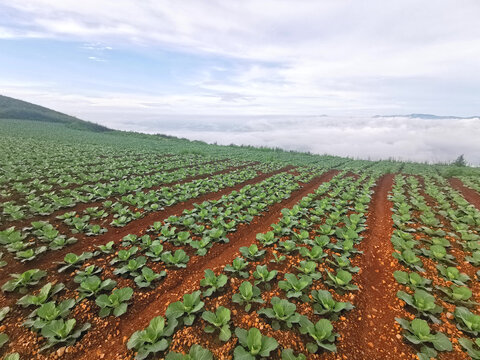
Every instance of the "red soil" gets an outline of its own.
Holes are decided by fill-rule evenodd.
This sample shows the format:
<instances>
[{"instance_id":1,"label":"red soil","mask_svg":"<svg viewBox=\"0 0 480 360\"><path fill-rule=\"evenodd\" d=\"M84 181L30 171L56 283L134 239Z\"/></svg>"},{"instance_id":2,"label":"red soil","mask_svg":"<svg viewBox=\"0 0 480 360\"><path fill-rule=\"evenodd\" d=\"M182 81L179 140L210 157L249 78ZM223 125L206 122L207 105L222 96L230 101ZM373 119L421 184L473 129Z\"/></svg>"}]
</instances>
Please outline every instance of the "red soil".
<instances>
[{"instance_id":1,"label":"red soil","mask_svg":"<svg viewBox=\"0 0 480 360\"><path fill-rule=\"evenodd\" d=\"M466 200L472 204L479 210L480 210L480 194L476 191L465 186L462 182L462 181L456 178L451 178L450 180L449 178L450 185L455 189L461 192L461 193L465 198Z\"/></svg>"},{"instance_id":2,"label":"red soil","mask_svg":"<svg viewBox=\"0 0 480 360\"><path fill-rule=\"evenodd\" d=\"M372 198L367 216L367 231L363 234L365 238L357 248L364 253L355 257L352 265L361 267L359 274L354 276L354 281L361 289L353 294L353 302L356 308L346 314L344 319L335 323L335 330L342 335L337 344L338 354L322 353L311 358L352 360L415 359L415 349L404 342L401 330L394 317L411 317L410 313L405 310L402 303L396 296L396 292L402 288L393 277L394 270L405 270L392 255L394 251L390 238L394 229L391 209L393 204L386 198L392 187L394 175L388 174L379 179ZM207 268L216 272L239 255L238 248L255 243L256 233L268 231L271 223L278 221L281 209L292 206L322 183L330 180L338 171L332 170L306 184L300 189L293 192L289 198L271 207L268 211L248 225L241 225L235 233L229 235L230 242L226 244L215 244L204 258L193 254L186 269L168 270L169 274L157 288L146 292L136 292L126 314L120 318L99 319L96 315L97 311L93 302L81 302L73 314L80 322L91 321L93 326L75 346L69 347L60 357L54 352L47 358L52 359L60 358L65 360L132 359L132 352L127 350L126 343L132 332L145 328L153 317L163 314L170 303L181 299L184 294L197 290ZM69 284L71 278L65 274L57 274L53 261L60 261L67 252L94 251L94 245L104 244L112 240L118 243L127 234L143 234L148 226L192 207L194 203L218 199L223 195L249 184L253 184L291 168L284 168L267 174L263 174L244 183L177 204L162 211L150 213L143 218L132 222L122 228L108 227L109 231L104 235L96 237L80 236L78 242L62 250L45 254L32 264L12 264L0 270L0 279L6 279L5 274L23 271L33 267L50 270L47 281L62 281L70 288L75 288L76 284ZM14 309L15 318L6 324L11 340L12 346L37 348L38 338L21 326L21 321L30 311ZM466 199L480 209L480 194L464 186L460 180L452 178L449 183L462 193ZM0 296L0 306L10 305L19 297L9 294ZM425 260L428 275L437 283L438 276L434 275L434 266ZM454 246L453 253L462 262L464 255L462 249L450 239ZM457 352L442 354L441 359L460 359ZM194 339L189 329L180 334L185 341ZM464 266L462 269L470 275L475 270ZM424 194L428 203L433 206L434 199ZM44 359L45 357L32 354L32 358ZM75 296L73 291L68 290L70 298ZM297 341L293 337L287 341Z\"/></svg>"},{"instance_id":3,"label":"red soil","mask_svg":"<svg viewBox=\"0 0 480 360\"><path fill-rule=\"evenodd\" d=\"M101 347L101 353L104 359L120 359L129 358L125 343L133 332L145 328L153 317L163 314L170 303L180 300L185 293L190 293L198 289L200 280L204 277L204 270L209 269L216 270L233 261L239 254L239 247L248 246L256 241L256 233L268 231L271 223L277 222L281 216L281 209L290 207L297 203L300 199L313 191L323 182L328 181L339 172L332 170L316 178L300 189L292 193L290 198L269 208L267 213L250 224L240 226L238 230L229 237L230 242L226 244L215 244L205 257L193 256L186 269L176 271L175 277L171 276L145 301L136 302L130 306L127 314L121 319L117 329L106 328L105 331L111 332L113 336L103 333L101 339L97 337L95 342L86 344L84 349L97 349ZM93 360L98 358L99 352L91 352L85 351L80 354L72 354L71 359Z\"/></svg>"},{"instance_id":4,"label":"red soil","mask_svg":"<svg viewBox=\"0 0 480 360\"><path fill-rule=\"evenodd\" d=\"M120 228L109 226L105 226L109 231L103 235L93 237L89 237L79 234L73 235L79 239L79 241L60 250L54 251L50 251L42 255L36 260L33 265L29 263L21 263L15 260L8 261L8 265L0 270L0 279L8 279L2 274L17 273L21 273L33 267L44 270L55 267L54 261L61 261L67 253L80 253L84 251L93 251L96 245L103 245L110 241L119 242L125 235L132 234L139 234L155 222L163 220L172 215L178 215L185 209L191 208L194 203L199 203L209 200L216 200L233 191L238 190L249 184L254 184L278 173L289 170L292 167L285 167L285 168L258 176L254 178L238 184L233 187L228 187L214 193L209 193L166 208L162 211L148 213L145 217L135 220ZM42 218L42 220L48 220L53 224L57 221L53 214L50 218ZM70 230L66 227L61 232L67 235ZM86 207L93 206L92 204L81 204ZM232 169L230 169L223 172L228 172Z\"/></svg>"},{"instance_id":5,"label":"red soil","mask_svg":"<svg viewBox=\"0 0 480 360\"><path fill-rule=\"evenodd\" d=\"M393 230L393 221L391 217L392 202L388 201L387 196L392 187L394 174L388 174L379 179L371 202L367 219L367 230L364 238L358 248L365 253L357 256L358 263L354 263L361 269L356 281L360 289L354 302L357 307L346 315L346 321L340 324L346 329L339 331L343 335L338 343L339 353L342 359L368 359L375 360L412 358L412 349L403 342L394 317L403 317L404 311L395 293L400 289L393 276L394 271L401 268L397 261L391 256L394 250L390 240Z\"/></svg>"}]
</instances>

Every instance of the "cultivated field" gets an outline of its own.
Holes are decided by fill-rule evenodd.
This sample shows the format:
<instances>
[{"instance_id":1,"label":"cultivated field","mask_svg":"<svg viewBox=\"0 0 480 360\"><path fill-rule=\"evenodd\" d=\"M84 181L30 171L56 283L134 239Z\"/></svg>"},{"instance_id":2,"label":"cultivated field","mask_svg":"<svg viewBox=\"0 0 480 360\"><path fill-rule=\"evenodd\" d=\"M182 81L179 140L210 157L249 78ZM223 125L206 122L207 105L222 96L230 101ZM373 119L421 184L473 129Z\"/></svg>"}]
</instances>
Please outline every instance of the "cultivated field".
<instances>
[{"instance_id":1,"label":"cultivated field","mask_svg":"<svg viewBox=\"0 0 480 360\"><path fill-rule=\"evenodd\" d=\"M480 359L480 182L480 170L387 161L376 162L251 148L217 146L171 138L118 132L106 133L73 130L61 125L1 120L0 131L0 355L5 359L271 359L414 359Z\"/></svg>"}]
</instances>

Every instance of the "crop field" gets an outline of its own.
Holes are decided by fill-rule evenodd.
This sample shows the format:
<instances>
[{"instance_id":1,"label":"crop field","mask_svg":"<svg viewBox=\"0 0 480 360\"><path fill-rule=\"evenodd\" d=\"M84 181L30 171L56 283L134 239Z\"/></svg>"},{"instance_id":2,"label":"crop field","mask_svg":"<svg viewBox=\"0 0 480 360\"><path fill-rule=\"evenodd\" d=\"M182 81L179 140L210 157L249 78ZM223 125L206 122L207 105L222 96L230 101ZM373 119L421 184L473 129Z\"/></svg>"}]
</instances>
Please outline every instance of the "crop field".
<instances>
[{"instance_id":1,"label":"crop field","mask_svg":"<svg viewBox=\"0 0 480 360\"><path fill-rule=\"evenodd\" d=\"M388 161L368 161L247 147L210 145L170 137L118 132L104 133L71 129L63 125L2 119L0 128L0 356L4 359L64 359L68 360L121 359L344 359L480 359L480 169Z\"/></svg>"}]
</instances>

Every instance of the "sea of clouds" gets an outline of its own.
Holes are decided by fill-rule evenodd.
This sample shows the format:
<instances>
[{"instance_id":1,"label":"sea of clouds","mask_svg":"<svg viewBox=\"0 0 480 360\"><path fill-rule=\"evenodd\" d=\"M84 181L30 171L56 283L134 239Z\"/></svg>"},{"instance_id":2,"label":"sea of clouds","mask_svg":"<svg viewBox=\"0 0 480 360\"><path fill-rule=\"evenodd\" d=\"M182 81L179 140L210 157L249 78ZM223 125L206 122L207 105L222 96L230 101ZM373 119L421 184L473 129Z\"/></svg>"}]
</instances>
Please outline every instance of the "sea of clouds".
<instances>
[{"instance_id":1,"label":"sea of clouds","mask_svg":"<svg viewBox=\"0 0 480 360\"><path fill-rule=\"evenodd\" d=\"M400 160L410 160L424 162L444 162L453 161L462 153L471 165L480 165L480 118L458 119L459 118L431 119L399 116L391 117L369 117L293 116L246 116L230 117L170 115L135 123L128 122L116 123L116 127L151 133L160 133L225 145L231 144L264 146L309 152L317 154L328 154L372 160L394 158Z\"/></svg>"}]
</instances>

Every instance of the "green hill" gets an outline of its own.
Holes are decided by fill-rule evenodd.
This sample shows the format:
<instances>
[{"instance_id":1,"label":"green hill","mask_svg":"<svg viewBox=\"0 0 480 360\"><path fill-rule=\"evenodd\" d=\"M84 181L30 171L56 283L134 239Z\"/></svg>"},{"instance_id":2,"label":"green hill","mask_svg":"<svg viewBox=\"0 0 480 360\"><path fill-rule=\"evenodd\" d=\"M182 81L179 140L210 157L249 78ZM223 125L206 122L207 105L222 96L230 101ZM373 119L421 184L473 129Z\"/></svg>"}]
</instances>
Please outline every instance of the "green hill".
<instances>
[{"instance_id":1,"label":"green hill","mask_svg":"<svg viewBox=\"0 0 480 360\"><path fill-rule=\"evenodd\" d=\"M66 125L71 128L90 131L99 132L111 131L111 129L92 122L84 121L72 116L67 115L44 107L20 100L5 96L0 95L0 119L30 120L54 123L61 123Z\"/></svg>"}]
</instances>

